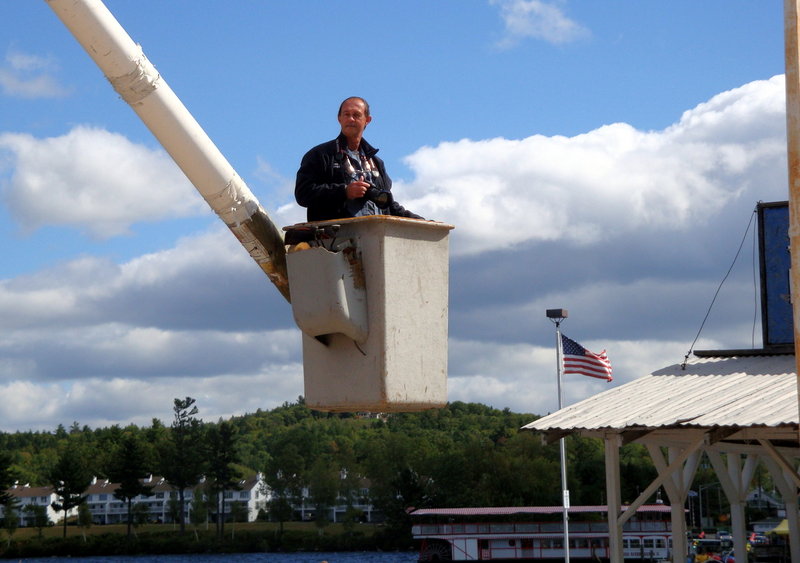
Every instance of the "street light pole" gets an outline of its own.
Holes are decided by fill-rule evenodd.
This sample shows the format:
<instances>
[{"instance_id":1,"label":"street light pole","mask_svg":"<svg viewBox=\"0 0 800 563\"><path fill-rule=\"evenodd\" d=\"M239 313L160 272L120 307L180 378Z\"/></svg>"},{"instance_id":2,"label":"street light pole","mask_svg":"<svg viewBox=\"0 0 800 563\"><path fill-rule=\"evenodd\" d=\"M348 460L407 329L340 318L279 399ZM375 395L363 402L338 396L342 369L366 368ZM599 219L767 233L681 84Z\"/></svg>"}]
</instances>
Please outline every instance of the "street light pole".
<instances>
[{"instance_id":1,"label":"street light pole","mask_svg":"<svg viewBox=\"0 0 800 563\"><path fill-rule=\"evenodd\" d=\"M714 482L703 485L699 485L698 488L699 513L700 517L700 529L702 533L704 527L703 516L703 490L707 490L714 487L719 487L722 485L718 482ZM705 502L708 503L708 498L709 496L707 492ZM710 512L710 510L706 510L707 516ZM718 506L721 506L721 502L718 502Z\"/></svg>"},{"instance_id":2,"label":"street light pole","mask_svg":"<svg viewBox=\"0 0 800 563\"><path fill-rule=\"evenodd\" d=\"M688 490L688 500L689 510L690 524L692 529L696 527L694 504L695 503L694 499L699 494L693 490Z\"/></svg>"},{"instance_id":3,"label":"street light pole","mask_svg":"<svg viewBox=\"0 0 800 563\"><path fill-rule=\"evenodd\" d=\"M569 563L570 559L569 542L568 517L568 513L570 505L569 492L567 484L566 455L566 438L562 437L559 441L560 449L561 480L562 488L564 559L565 563ZM546 316L555 324L556 330L556 343L558 406L560 411L563 407L562 374L563 368L560 326L561 322L568 317L568 311L565 309L547 309Z\"/></svg>"},{"instance_id":4,"label":"street light pole","mask_svg":"<svg viewBox=\"0 0 800 563\"><path fill-rule=\"evenodd\" d=\"M702 495L703 487L702 485L698 487L699 516L699 525L700 531L702 534L704 528L703 517L703 497Z\"/></svg>"}]
</instances>

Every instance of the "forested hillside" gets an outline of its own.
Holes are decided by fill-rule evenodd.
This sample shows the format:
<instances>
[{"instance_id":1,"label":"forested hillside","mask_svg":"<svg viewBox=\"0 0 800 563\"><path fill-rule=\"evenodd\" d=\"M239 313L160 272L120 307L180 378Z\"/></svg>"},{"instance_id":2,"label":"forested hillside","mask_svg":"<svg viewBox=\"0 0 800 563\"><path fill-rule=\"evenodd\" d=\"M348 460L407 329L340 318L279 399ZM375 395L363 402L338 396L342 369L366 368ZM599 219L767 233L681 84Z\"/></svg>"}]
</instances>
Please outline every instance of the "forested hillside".
<instances>
[{"instance_id":1,"label":"forested hillside","mask_svg":"<svg viewBox=\"0 0 800 563\"><path fill-rule=\"evenodd\" d=\"M223 421L202 421L202 404L175 401L171 426L154 419L149 427L126 426L91 429L76 422L68 429L60 426L52 432L0 433L0 451L16 480L33 485L51 485L54 467L66 451L78 451L88 473L105 479L120 474L126 456L137 459L142 472L165 475L177 449L187 449L177 457L201 464L201 471L214 473L213 460L219 460L219 468L234 467L241 473L263 472L268 485L285 496L304 485L321 499L368 487L372 502L390 517L401 518L408 506L455 506L554 505L561 504L558 444L544 445L539 435L518 429L537 416L494 409L480 404L455 402L441 409L422 412L384 415L378 417L323 413L307 409L301 397L297 402ZM602 445L598 440L568 438L569 485L572 504L604 504L604 473ZM626 445L622 453L623 501L632 500L656 475L648 457L640 446ZM176 441L177 432L192 431L188 440Z\"/></svg>"}]
</instances>

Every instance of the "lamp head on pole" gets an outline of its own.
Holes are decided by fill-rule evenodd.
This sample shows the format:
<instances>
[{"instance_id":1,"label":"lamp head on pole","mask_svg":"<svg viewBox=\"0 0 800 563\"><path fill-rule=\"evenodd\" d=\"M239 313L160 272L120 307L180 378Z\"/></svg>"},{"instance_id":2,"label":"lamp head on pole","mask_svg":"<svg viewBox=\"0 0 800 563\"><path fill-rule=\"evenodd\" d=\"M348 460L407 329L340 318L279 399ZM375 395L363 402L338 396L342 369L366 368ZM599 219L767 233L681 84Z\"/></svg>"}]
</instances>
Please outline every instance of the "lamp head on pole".
<instances>
[{"instance_id":1,"label":"lamp head on pole","mask_svg":"<svg viewBox=\"0 0 800 563\"><path fill-rule=\"evenodd\" d=\"M568 310L564 309L547 309L546 314L547 318L552 319L550 320L558 325L565 319L568 318Z\"/></svg>"}]
</instances>

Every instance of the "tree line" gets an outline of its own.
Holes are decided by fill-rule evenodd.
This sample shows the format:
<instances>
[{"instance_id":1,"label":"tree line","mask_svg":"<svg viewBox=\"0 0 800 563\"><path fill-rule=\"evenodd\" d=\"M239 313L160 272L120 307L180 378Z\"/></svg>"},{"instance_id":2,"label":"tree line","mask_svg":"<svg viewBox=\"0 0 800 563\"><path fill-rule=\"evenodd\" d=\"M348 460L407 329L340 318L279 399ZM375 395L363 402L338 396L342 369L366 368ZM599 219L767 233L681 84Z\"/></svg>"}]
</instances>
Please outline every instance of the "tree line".
<instances>
[{"instance_id":1,"label":"tree line","mask_svg":"<svg viewBox=\"0 0 800 563\"><path fill-rule=\"evenodd\" d=\"M55 431L0 433L0 505L13 500L4 492L16 481L37 486L51 485L63 502L53 508L66 512L84 503L86 490L93 476L121 484L114 496L127 504L129 527L133 520L132 499L149 491L141 479L150 474L162 475L178 494L177 506L185 507L183 495L205 477L212 513L225 515L223 491L233 489L244 475L261 471L272 495L264 515L281 524L292 519L305 488L319 526L325 526L330 506L346 505L345 526L360 518L353 506L368 503L384 514L387 533L407 537L410 532L408 507L513 506L561 504L558 444L544 444L538 434L518 430L538 416L495 409L481 404L454 402L441 409L376 416L324 413L307 408L302 397L273 409L213 422L204 422L194 398L174 399L171 426L153 418L151 426L113 426L94 429L74 423L69 429L59 426ZM569 486L572 504L605 504L604 448L599 440L568 437ZM644 447L630 443L620 452L624 502L633 500L657 475ZM182 507L177 515L182 533L186 527ZM221 536L224 517L215 519Z\"/></svg>"}]
</instances>

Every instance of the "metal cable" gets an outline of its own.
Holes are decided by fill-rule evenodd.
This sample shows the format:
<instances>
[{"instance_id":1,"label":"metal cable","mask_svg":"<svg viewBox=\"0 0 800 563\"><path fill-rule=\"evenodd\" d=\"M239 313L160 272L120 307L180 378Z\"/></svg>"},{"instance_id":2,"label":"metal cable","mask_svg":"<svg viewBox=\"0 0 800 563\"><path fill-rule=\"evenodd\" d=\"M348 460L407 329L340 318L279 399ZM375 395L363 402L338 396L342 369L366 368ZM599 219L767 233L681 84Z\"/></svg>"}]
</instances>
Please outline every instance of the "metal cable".
<instances>
[{"instance_id":1,"label":"metal cable","mask_svg":"<svg viewBox=\"0 0 800 563\"><path fill-rule=\"evenodd\" d=\"M745 242L754 218L756 215L757 208L754 208L746 229L736 253L728 270L719 285L710 304L698 331L688 351L687 351L680 369L685 370L688 359L691 354L709 316L712 308L717 298L722 287L729 276L736 262Z\"/></svg>"}]
</instances>

